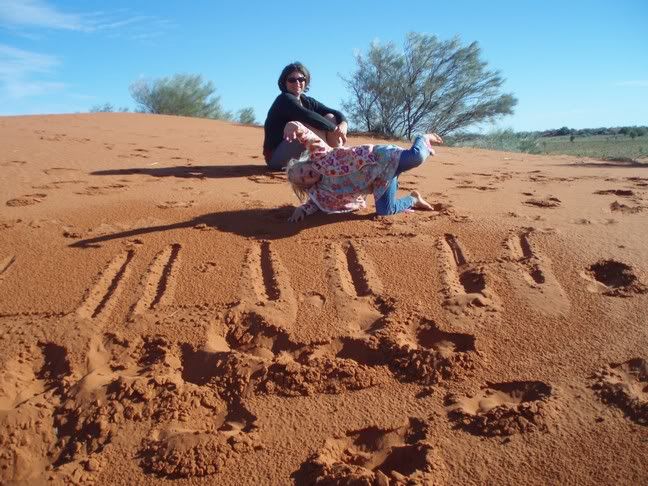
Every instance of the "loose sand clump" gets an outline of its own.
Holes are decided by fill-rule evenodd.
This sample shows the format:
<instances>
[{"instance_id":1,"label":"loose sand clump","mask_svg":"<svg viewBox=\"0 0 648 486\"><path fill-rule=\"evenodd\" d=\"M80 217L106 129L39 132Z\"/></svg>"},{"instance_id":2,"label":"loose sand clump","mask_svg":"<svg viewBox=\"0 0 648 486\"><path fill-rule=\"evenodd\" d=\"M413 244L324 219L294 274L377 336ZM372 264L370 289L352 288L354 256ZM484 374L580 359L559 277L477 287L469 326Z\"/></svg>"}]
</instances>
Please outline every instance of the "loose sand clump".
<instances>
[{"instance_id":1,"label":"loose sand clump","mask_svg":"<svg viewBox=\"0 0 648 486\"><path fill-rule=\"evenodd\" d=\"M481 392L471 397L451 396L447 398L448 414L458 427L476 435L493 436L506 436L537 431L547 431L552 418L551 406L549 400L555 396L552 387L542 382L510 382L491 384Z\"/></svg>"},{"instance_id":2,"label":"loose sand clump","mask_svg":"<svg viewBox=\"0 0 648 486\"><path fill-rule=\"evenodd\" d=\"M310 360L303 364L295 361L288 357L283 360L278 360L269 367L263 380L258 386L258 390L267 393L288 396L302 395L307 396L320 393L333 394L339 394L348 390L360 390L375 386L384 382L384 373L367 366L362 365L352 360L322 357Z\"/></svg>"},{"instance_id":3,"label":"loose sand clump","mask_svg":"<svg viewBox=\"0 0 648 486\"><path fill-rule=\"evenodd\" d=\"M628 418L642 425L648 425L648 360L641 358L634 358L623 363L607 366L594 375L592 386L598 396L605 402L622 410Z\"/></svg>"},{"instance_id":4,"label":"loose sand clump","mask_svg":"<svg viewBox=\"0 0 648 486\"><path fill-rule=\"evenodd\" d=\"M253 440L249 437L228 434L220 432L216 433L193 431L181 431L173 433L168 433L156 440L145 440L140 451L141 464L145 471L161 477L172 479L196 477L202 477L218 473L232 457L254 451Z\"/></svg>"},{"instance_id":5,"label":"loose sand clump","mask_svg":"<svg viewBox=\"0 0 648 486\"><path fill-rule=\"evenodd\" d=\"M407 426L395 429L381 429L373 427L349 432L344 436L326 440L325 446L308 460L294 476L299 484L338 485L406 485L411 484L442 485L446 484L448 475L447 468L438 448L425 439L425 424L415 419L411 419Z\"/></svg>"},{"instance_id":6,"label":"loose sand clump","mask_svg":"<svg viewBox=\"0 0 648 486\"><path fill-rule=\"evenodd\" d=\"M386 338L383 342L382 349L385 355L389 357L387 361L391 370L400 379L407 382L413 382L423 385L435 384L444 380L459 379L474 368L478 355L475 345L475 336L469 334L455 333L443 331L435 322L428 319L410 318L408 325L397 324L390 328Z\"/></svg>"}]
</instances>

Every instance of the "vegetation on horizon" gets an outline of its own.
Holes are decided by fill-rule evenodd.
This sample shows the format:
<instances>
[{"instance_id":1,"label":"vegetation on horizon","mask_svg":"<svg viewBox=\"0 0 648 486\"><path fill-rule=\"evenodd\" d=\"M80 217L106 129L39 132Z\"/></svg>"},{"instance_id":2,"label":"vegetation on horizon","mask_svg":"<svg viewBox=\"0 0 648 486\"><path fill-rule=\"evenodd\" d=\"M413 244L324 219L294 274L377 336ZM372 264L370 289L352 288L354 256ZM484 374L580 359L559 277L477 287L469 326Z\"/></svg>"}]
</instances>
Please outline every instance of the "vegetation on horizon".
<instances>
[{"instance_id":1,"label":"vegetation on horizon","mask_svg":"<svg viewBox=\"0 0 648 486\"><path fill-rule=\"evenodd\" d=\"M619 127L573 130L564 127L560 129L532 132L515 132L511 129L497 130L487 134L474 134L466 133L453 135L446 138L446 143L451 146L483 148L487 149L536 154L560 154L596 158L606 160L635 161L648 158L648 127Z\"/></svg>"}]
</instances>

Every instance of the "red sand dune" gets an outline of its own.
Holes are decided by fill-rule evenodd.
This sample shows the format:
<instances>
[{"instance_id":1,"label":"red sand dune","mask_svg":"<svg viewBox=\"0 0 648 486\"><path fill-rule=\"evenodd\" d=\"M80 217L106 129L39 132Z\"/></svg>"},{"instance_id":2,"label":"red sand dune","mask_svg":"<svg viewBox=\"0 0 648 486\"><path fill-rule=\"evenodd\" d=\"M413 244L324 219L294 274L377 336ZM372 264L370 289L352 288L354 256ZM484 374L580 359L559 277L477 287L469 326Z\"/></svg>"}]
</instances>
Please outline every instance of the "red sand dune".
<instances>
[{"instance_id":1,"label":"red sand dune","mask_svg":"<svg viewBox=\"0 0 648 486\"><path fill-rule=\"evenodd\" d=\"M261 156L262 129L214 121L135 114L0 117L0 427L0 482L128 484L151 482L182 484L647 484L648 480L648 169L590 160L439 147L437 156L401 178L401 189L421 191L437 210L376 219L370 211L340 216L316 215L297 225L286 222L296 201L283 175L266 172Z\"/></svg>"}]
</instances>

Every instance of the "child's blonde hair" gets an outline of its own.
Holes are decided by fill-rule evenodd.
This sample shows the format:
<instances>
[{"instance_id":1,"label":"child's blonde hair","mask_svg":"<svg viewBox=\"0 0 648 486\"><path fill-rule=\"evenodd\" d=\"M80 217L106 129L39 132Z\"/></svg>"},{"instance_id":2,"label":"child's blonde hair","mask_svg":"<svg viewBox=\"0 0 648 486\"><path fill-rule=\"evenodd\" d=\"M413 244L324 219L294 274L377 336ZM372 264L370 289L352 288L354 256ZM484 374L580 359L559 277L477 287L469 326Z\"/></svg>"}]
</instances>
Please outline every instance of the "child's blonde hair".
<instances>
[{"instance_id":1,"label":"child's blonde hair","mask_svg":"<svg viewBox=\"0 0 648 486\"><path fill-rule=\"evenodd\" d=\"M286 167L286 172L288 181L290 184L293 191L300 201L301 202L307 201L308 197L308 188L311 186L306 186L297 182L293 181L292 176L291 176L298 167L311 163L310 160L291 159L288 163Z\"/></svg>"}]
</instances>

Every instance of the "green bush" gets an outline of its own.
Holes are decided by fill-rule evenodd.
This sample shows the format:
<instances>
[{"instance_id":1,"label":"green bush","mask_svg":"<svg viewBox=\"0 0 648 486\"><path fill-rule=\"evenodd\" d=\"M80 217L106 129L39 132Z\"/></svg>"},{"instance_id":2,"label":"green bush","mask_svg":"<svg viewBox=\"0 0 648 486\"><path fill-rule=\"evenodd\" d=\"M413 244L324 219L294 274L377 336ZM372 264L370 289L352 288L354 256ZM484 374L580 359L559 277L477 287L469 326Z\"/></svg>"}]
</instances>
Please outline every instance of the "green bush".
<instances>
[{"instance_id":1,"label":"green bush","mask_svg":"<svg viewBox=\"0 0 648 486\"><path fill-rule=\"evenodd\" d=\"M240 124L256 124L254 109L252 107L248 107L242 109L238 111L237 118Z\"/></svg>"},{"instance_id":2,"label":"green bush","mask_svg":"<svg viewBox=\"0 0 648 486\"><path fill-rule=\"evenodd\" d=\"M511 129L501 129L468 140L458 141L454 144L455 146L481 148L493 150L498 150L514 152L522 152L536 154L541 152L538 138L534 136L529 136L525 134L516 133Z\"/></svg>"},{"instance_id":3,"label":"green bush","mask_svg":"<svg viewBox=\"0 0 648 486\"><path fill-rule=\"evenodd\" d=\"M113 112L115 111L114 104L113 106L112 104L108 102L102 105L100 104L92 106L89 111L92 113L105 112Z\"/></svg>"},{"instance_id":4,"label":"green bush","mask_svg":"<svg viewBox=\"0 0 648 486\"><path fill-rule=\"evenodd\" d=\"M143 80L134 82L130 86L130 92L138 107L138 111L146 113L163 114L220 119L228 119L232 116L223 110L220 103L220 97L215 95L215 87L211 81L204 81L201 75L191 74L176 74L171 77L167 77L155 80Z\"/></svg>"}]
</instances>

